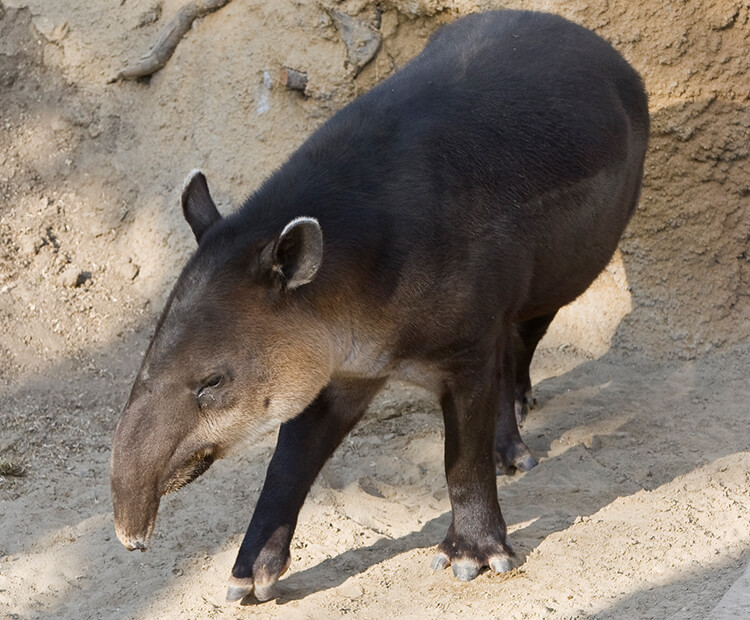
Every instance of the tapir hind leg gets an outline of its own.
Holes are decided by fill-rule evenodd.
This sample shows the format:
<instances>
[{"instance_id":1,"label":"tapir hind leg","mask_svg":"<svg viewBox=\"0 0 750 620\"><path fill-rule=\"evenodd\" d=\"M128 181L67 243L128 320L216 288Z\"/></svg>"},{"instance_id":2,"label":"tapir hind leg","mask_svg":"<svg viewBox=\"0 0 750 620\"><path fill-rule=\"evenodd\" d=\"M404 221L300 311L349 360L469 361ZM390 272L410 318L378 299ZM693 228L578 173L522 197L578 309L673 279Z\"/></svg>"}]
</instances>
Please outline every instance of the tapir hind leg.
<instances>
[{"instance_id":1,"label":"tapir hind leg","mask_svg":"<svg viewBox=\"0 0 750 620\"><path fill-rule=\"evenodd\" d=\"M515 388L515 415L518 426L522 425L530 409L534 407L535 401L532 396L532 388L529 370L534 353L539 342L545 334L557 311L548 314L521 322L514 326Z\"/></svg>"},{"instance_id":2,"label":"tapir hind leg","mask_svg":"<svg viewBox=\"0 0 750 620\"><path fill-rule=\"evenodd\" d=\"M363 415L370 401L383 384L383 380L354 380L345 382L331 382L303 413L281 426L276 448L268 468L265 481L252 518L233 567L227 594L227 601L239 600L254 591L258 600L266 600L272 597L272 587L289 566L290 560L289 546L295 529L299 512L310 489L321 468L343 439Z\"/></svg>"},{"instance_id":3,"label":"tapir hind leg","mask_svg":"<svg viewBox=\"0 0 750 620\"><path fill-rule=\"evenodd\" d=\"M519 335L518 326L514 326L515 332L508 337L501 337L496 346L496 353L499 359L496 370L498 386L498 395L496 403L496 419L494 448L497 467L501 473L510 474L516 470L527 471L536 466L537 462L521 438L515 408L517 391L519 383L518 372L518 345ZM528 378L528 364L533 353L533 347L527 359L522 358L521 362L525 368L525 374ZM521 353L526 354L525 344ZM521 381L525 380L522 370Z\"/></svg>"}]
</instances>

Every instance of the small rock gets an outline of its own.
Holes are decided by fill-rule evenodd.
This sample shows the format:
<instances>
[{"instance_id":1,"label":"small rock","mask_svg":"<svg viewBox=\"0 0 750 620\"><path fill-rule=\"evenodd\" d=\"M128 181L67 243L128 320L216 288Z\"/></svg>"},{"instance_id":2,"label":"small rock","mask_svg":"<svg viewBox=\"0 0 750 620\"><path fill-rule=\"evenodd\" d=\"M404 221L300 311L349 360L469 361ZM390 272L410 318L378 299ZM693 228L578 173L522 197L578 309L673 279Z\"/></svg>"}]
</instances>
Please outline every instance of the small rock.
<instances>
[{"instance_id":1,"label":"small rock","mask_svg":"<svg viewBox=\"0 0 750 620\"><path fill-rule=\"evenodd\" d=\"M385 497L380 490L375 482L371 478L367 477L361 477L358 482L361 489L366 493L372 496L379 498L384 499Z\"/></svg>"},{"instance_id":2,"label":"small rock","mask_svg":"<svg viewBox=\"0 0 750 620\"><path fill-rule=\"evenodd\" d=\"M329 13L341 35L347 49L347 59L353 70L355 76L372 60L380 46L382 38L381 33L362 20L357 20L345 13L331 9Z\"/></svg>"},{"instance_id":3,"label":"small rock","mask_svg":"<svg viewBox=\"0 0 750 620\"><path fill-rule=\"evenodd\" d=\"M87 271L82 271L78 273L74 286L77 288L81 287L83 285L92 278L92 273Z\"/></svg>"},{"instance_id":4,"label":"small rock","mask_svg":"<svg viewBox=\"0 0 750 620\"><path fill-rule=\"evenodd\" d=\"M292 90L298 90L304 92L307 84L307 74L290 68L285 67L281 70L280 81L281 85Z\"/></svg>"},{"instance_id":5,"label":"small rock","mask_svg":"<svg viewBox=\"0 0 750 620\"><path fill-rule=\"evenodd\" d=\"M385 421L397 418L402 416L404 412L400 409L396 407L388 407L376 412L377 419L381 421Z\"/></svg>"},{"instance_id":6,"label":"small rock","mask_svg":"<svg viewBox=\"0 0 750 620\"><path fill-rule=\"evenodd\" d=\"M60 274L59 278L62 285L71 288L75 286L80 272L78 268L72 265L68 265Z\"/></svg>"},{"instance_id":7,"label":"small rock","mask_svg":"<svg viewBox=\"0 0 750 620\"><path fill-rule=\"evenodd\" d=\"M361 586L355 583L346 583L346 582L338 587L337 590L339 594L347 598L352 599L358 598L364 594L364 592Z\"/></svg>"},{"instance_id":8,"label":"small rock","mask_svg":"<svg viewBox=\"0 0 750 620\"><path fill-rule=\"evenodd\" d=\"M25 255L29 255L36 254L38 251L37 245L39 240L34 236L28 235L22 235L17 241L18 246L21 253Z\"/></svg>"},{"instance_id":9,"label":"small rock","mask_svg":"<svg viewBox=\"0 0 750 620\"><path fill-rule=\"evenodd\" d=\"M439 12L445 9L446 2L440 0L391 0L391 3L397 11L410 18L421 17L431 17L435 15Z\"/></svg>"},{"instance_id":10,"label":"small rock","mask_svg":"<svg viewBox=\"0 0 750 620\"><path fill-rule=\"evenodd\" d=\"M259 84L256 91L257 97L256 110L258 115L262 115L269 111L270 107L270 94L273 84L269 70L264 70L262 74L262 80Z\"/></svg>"},{"instance_id":11,"label":"small rock","mask_svg":"<svg viewBox=\"0 0 750 620\"><path fill-rule=\"evenodd\" d=\"M117 273L127 280L133 280L139 275L140 271L140 266L132 262L132 258L126 263L121 263L117 265L115 269Z\"/></svg>"}]
</instances>

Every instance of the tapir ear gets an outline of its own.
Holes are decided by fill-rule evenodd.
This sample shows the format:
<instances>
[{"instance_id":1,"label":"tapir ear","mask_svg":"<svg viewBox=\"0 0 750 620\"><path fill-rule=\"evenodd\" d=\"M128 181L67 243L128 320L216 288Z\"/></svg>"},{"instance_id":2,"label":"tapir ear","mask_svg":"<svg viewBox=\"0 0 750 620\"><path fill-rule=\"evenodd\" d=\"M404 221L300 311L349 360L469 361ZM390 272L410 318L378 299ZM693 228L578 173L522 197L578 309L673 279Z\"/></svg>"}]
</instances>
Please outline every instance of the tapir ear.
<instances>
[{"instance_id":1,"label":"tapir ear","mask_svg":"<svg viewBox=\"0 0 750 620\"><path fill-rule=\"evenodd\" d=\"M310 217L299 217L289 222L276 239L267 244L260 252L258 269L264 281L278 281L285 289L292 290L310 282L314 279L322 262L323 246L322 231L317 220Z\"/></svg>"},{"instance_id":2,"label":"tapir ear","mask_svg":"<svg viewBox=\"0 0 750 620\"><path fill-rule=\"evenodd\" d=\"M210 195L206 179L203 173L198 170L193 170L186 178L181 198L182 207L184 216L191 228L198 242L206 231L221 217Z\"/></svg>"}]
</instances>

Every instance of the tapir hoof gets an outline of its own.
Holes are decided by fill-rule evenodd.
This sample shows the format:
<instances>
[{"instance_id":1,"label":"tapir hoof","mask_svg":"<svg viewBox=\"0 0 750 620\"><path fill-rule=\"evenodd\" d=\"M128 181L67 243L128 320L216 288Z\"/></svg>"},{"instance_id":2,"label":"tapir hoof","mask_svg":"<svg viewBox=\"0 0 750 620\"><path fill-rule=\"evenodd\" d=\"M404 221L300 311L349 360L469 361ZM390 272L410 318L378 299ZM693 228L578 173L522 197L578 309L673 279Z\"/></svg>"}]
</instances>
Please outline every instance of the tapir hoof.
<instances>
[{"instance_id":1,"label":"tapir hoof","mask_svg":"<svg viewBox=\"0 0 750 620\"><path fill-rule=\"evenodd\" d=\"M270 600L274 595L274 583L266 585L254 584L252 578L242 579L238 579L232 576L227 590L226 601L231 602L241 601L253 593L256 599L260 602L264 602Z\"/></svg>"},{"instance_id":2,"label":"tapir hoof","mask_svg":"<svg viewBox=\"0 0 750 620\"><path fill-rule=\"evenodd\" d=\"M252 593L259 602L264 602L274 598L276 584L281 576L287 571L290 565L290 558L287 558L280 571L276 572L269 571L267 565L262 565L258 568L254 568L252 577L237 577L232 575L229 580L226 598L227 602L241 601L247 597Z\"/></svg>"},{"instance_id":3,"label":"tapir hoof","mask_svg":"<svg viewBox=\"0 0 750 620\"><path fill-rule=\"evenodd\" d=\"M513 475L516 471L527 472L536 467L538 463L529 450L522 441L516 446L509 448L506 445L502 451L496 448L495 453L497 472L502 475Z\"/></svg>"},{"instance_id":4,"label":"tapir hoof","mask_svg":"<svg viewBox=\"0 0 750 620\"><path fill-rule=\"evenodd\" d=\"M470 538L456 534L452 528L438 547L438 551L431 563L431 568L435 571L442 570L450 566L455 577L461 581L470 581L477 577L485 567L496 573L501 573L509 571L513 568L512 560L514 553L505 535L501 538L494 534L488 532L485 536L478 536L483 542L479 544L472 543Z\"/></svg>"},{"instance_id":5,"label":"tapir hoof","mask_svg":"<svg viewBox=\"0 0 750 620\"><path fill-rule=\"evenodd\" d=\"M232 576L229 581L226 598L226 602L231 602L240 601L253 592L254 584L252 578L237 578Z\"/></svg>"},{"instance_id":6,"label":"tapir hoof","mask_svg":"<svg viewBox=\"0 0 750 620\"><path fill-rule=\"evenodd\" d=\"M515 465L518 470L524 472L528 472L538 464L536 460L530 455L525 455L516 461Z\"/></svg>"},{"instance_id":7,"label":"tapir hoof","mask_svg":"<svg viewBox=\"0 0 750 620\"><path fill-rule=\"evenodd\" d=\"M502 573L510 571L513 567L511 559L508 555L504 553L496 554L490 557L484 562L471 558L462 558L451 561L445 552L439 552L433 559L431 563L431 568L435 571L442 570L450 565L454 575L459 581L470 581L477 577L481 570L486 566L496 573Z\"/></svg>"}]
</instances>

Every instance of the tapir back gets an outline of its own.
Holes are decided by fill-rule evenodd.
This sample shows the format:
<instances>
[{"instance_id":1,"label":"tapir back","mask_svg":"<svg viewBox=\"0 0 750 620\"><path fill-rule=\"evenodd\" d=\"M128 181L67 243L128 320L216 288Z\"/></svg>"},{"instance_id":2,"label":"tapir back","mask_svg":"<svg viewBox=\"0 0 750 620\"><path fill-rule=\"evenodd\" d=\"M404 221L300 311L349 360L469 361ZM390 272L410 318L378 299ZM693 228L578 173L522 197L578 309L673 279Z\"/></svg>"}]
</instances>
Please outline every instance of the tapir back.
<instances>
[{"instance_id":1,"label":"tapir back","mask_svg":"<svg viewBox=\"0 0 750 620\"><path fill-rule=\"evenodd\" d=\"M386 81L339 112L322 127L246 203L235 224L255 233L274 230L294 216L308 215L319 219L326 239L326 258L316 287L325 297L331 294L325 283L354 293L382 313L387 306L403 316L406 299L398 294L397 285L409 272L419 278L428 308L450 287L454 297L458 285L468 297L481 290L484 306L496 312L501 305L510 317L523 318L565 304L580 295L609 260L637 202L649 124L646 96L639 76L610 45L590 31L550 14L501 11L469 16L440 30L421 54Z\"/></svg>"}]
</instances>

